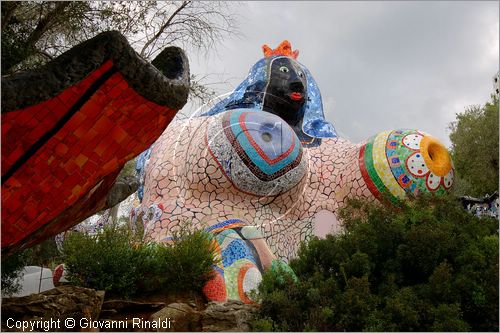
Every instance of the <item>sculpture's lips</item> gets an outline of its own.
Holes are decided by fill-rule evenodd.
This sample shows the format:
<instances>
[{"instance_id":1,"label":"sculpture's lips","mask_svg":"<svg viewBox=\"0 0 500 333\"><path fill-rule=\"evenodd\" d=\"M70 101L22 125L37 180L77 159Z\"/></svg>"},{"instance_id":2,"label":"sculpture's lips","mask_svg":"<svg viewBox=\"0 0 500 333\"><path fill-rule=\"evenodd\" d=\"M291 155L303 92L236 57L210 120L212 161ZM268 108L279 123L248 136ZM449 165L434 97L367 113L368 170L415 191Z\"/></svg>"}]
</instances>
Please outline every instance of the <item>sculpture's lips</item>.
<instances>
[{"instance_id":1,"label":"sculpture's lips","mask_svg":"<svg viewBox=\"0 0 500 333\"><path fill-rule=\"evenodd\" d=\"M297 101L299 101L303 99L303 95L302 94L297 92L294 92L289 95L289 96L292 100Z\"/></svg>"}]
</instances>

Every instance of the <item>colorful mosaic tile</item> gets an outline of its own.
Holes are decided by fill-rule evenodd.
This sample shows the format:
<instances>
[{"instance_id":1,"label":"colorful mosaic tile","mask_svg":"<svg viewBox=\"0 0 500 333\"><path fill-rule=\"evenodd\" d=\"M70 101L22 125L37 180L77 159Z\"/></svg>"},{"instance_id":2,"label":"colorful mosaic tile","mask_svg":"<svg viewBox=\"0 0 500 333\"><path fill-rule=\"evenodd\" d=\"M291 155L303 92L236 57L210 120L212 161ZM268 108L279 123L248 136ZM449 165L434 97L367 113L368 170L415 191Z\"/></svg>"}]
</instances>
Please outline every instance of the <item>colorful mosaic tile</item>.
<instances>
[{"instance_id":1,"label":"colorful mosaic tile","mask_svg":"<svg viewBox=\"0 0 500 333\"><path fill-rule=\"evenodd\" d=\"M214 276L204 288L203 290L208 299L212 300L223 301L227 299L240 300L246 303L252 303L250 296L251 291L256 289L262 278L263 269L262 260L273 260L268 247L264 244L260 244L253 239L246 239L242 230L249 227L242 220L232 219L233 220L223 221L205 229L208 232L213 233L217 249L220 254L221 261L218 265L214 267ZM255 232L251 232L253 236L258 234ZM226 228L229 226L234 228Z\"/></svg>"},{"instance_id":2,"label":"colorful mosaic tile","mask_svg":"<svg viewBox=\"0 0 500 333\"><path fill-rule=\"evenodd\" d=\"M305 174L306 163L302 158L302 148L297 137L294 132L280 117L264 112L252 112L245 109L228 111L220 116L216 116L216 120L208 127L206 137L210 152L221 167L225 174L232 183L243 191L260 196L272 196L288 190L299 182Z\"/></svg>"},{"instance_id":3,"label":"colorful mosaic tile","mask_svg":"<svg viewBox=\"0 0 500 333\"><path fill-rule=\"evenodd\" d=\"M369 189L376 197L387 196L392 201L404 198L407 193L417 195L422 192L433 192L442 194L453 185L453 165L445 148L434 138L421 132L413 130L396 130L383 132L371 138L360 150L360 167L366 182L370 184Z\"/></svg>"},{"instance_id":4,"label":"colorful mosaic tile","mask_svg":"<svg viewBox=\"0 0 500 333\"><path fill-rule=\"evenodd\" d=\"M205 288L206 297L216 300L235 299L250 303L249 293L260 281L262 273L268 269L291 272L286 262L296 255L300 244L330 225L342 226L335 214L352 198L394 203L408 194L437 189L436 193L442 193L452 185L453 169L449 155L439 142L422 132L408 130L383 132L358 145L338 137L324 119L319 91L310 73L290 55L281 54L279 49L269 51L269 58L262 59L251 70L244 82L228 97L203 116L177 122L168 128L156 142L140 167L143 176L144 194L141 206L145 207L162 202L164 208L160 220L153 222L144 235L145 240L155 240L173 234L188 223L195 229L203 229L212 233L221 262L214 270L214 277ZM290 92L290 86L282 88L290 93L281 97L294 101L275 109L280 104L270 96L269 87L277 84L294 83L297 91ZM417 168L423 158L425 168Z\"/></svg>"},{"instance_id":5,"label":"colorful mosaic tile","mask_svg":"<svg viewBox=\"0 0 500 333\"><path fill-rule=\"evenodd\" d=\"M204 228L213 234L220 263L214 269L214 278L203 288L208 297L215 300L238 299L251 303L249 294L258 284L265 269L275 269L280 265L275 256L286 261L296 254L299 243L312 236L317 214L324 210L335 214L350 197L395 201L409 193L433 192L442 194L453 185L453 165L443 146L427 134L413 130L386 131L375 136L360 146L336 137L333 126L324 119L320 92L310 72L296 61L296 53L284 54L285 47L270 51L252 68L249 75L227 100L213 108L206 116L177 123L162 134L141 166L144 189L142 200L133 217L145 223L145 240L167 241L185 223L192 223L194 228ZM152 143L182 105L173 93L174 104L163 102L163 94L151 95L147 80L138 81L126 76L121 58L109 56L94 67L77 81L34 103L12 106L9 98L1 99L6 111L2 115L2 245L28 244L68 228L81 211L91 212L105 200L99 193L107 193L122 165ZM295 114L286 107L276 111L272 93L266 90L275 84L274 76L287 72L286 80L302 87L288 94ZM176 82L168 87L182 86L182 82ZM289 70L279 73L283 65Z\"/></svg>"},{"instance_id":6,"label":"colorful mosaic tile","mask_svg":"<svg viewBox=\"0 0 500 333\"><path fill-rule=\"evenodd\" d=\"M104 207L107 195L119 172L125 163L143 151L157 139L187 99L189 73L180 72L177 79L171 80L161 75L156 68L139 58L121 35L116 32L107 32L75 47L38 70L2 78L2 250L6 253L20 247L26 247L67 229ZM187 68L187 59L180 49L175 49L180 61L186 61L180 68ZM139 72L146 81L138 81L136 76ZM128 76L131 71L135 73L133 77Z\"/></svg>"}]
</instances>

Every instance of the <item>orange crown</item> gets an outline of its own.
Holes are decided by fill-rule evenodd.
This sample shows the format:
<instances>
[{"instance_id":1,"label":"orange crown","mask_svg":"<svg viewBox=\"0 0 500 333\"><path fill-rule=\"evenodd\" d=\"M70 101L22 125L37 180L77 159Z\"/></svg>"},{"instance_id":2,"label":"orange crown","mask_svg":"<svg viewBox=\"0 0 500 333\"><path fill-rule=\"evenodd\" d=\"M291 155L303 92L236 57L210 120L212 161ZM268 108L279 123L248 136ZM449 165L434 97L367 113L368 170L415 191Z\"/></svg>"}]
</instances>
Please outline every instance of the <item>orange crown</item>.
<instances>
[{"instance_id":1,"label":"orange crown","mask_svg":"<svg viewBox=\"0 0 500 333\"><path fill-rule=\"evenodd\" d=\"M287 40L283 40L276 49L272 49L266 44L262 46L263 51L266 58L268 57L275 56L285 56L290 57L294 59L297 59L299 52L300 51L296 50L292 51L291 43Z\"/></svg>"}]
</instances>

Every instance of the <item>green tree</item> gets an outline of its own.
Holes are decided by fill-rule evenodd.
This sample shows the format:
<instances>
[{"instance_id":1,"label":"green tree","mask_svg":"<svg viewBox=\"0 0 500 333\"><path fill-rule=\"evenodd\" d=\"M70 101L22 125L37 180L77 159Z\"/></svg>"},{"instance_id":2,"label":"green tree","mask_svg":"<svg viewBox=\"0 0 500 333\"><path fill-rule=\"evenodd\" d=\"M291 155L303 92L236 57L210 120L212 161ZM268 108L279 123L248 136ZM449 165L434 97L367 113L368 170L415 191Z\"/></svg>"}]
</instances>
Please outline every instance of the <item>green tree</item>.
<instances>
[{"instance_id":1,"label":"green tree","mask_svg":"<svg viewBox=\"0 0 500 333\"><path fill-rule=\"evenodd\" d=\"M176 45L201 51L210 51L216 43L227 36L237 32L234 22L234 14L230 11L231 3L210 1L91 1L1 1L1 38L2 46L1 67L3 75L39 66L66 51L75 45L104 31L117 30L126 36L132 46L143 58L150 61L167 45ZM212 91L198 81L193 87L193 97L205 99L212 96Z\"/></svg>"},{"instance_id":2,"label":"green tree","mask_svg":"<svg viewBox=\"0 0 500 333\"><path fill-rule=\"evenodd\" d=\"M499 173L499 111L498 98L493 97L491 102L486 103L484 106L472 106L466 109L463 113L457 114L457 120L450 125L451 132L450 137L452 144L452 156L456 170L457 181L456 192L459 195L470 195L478 197L498 191Z\"/></svg>"},{"instance_id":3,"label":"green tree","mask_svg":"<svg viewBox=\"0 0 500 333\"><path fill-rule=\"evenodd\" d=\"M61 255L57 247L54 237L51 237L40 243L28 249L24 250L24 252L27 257L27 261L26 265L47 267L52 269L62 262Z\"/></svg>"},{"instance_id":4,"label":"green tree","mask_svg":"<svg viewBox=\"0 0 500 333\"><path fill-rule=\"evenodd\" d=\"M13 254L7 258L2 260L1 269L1 292L2 296L10 296L20 290L21 286L19 278L20 278L24 267L28 264L29 258L29 254L25 251L21 251Z\"/></svg>"},{"instance_id":5,"label":"green tree","mask_svg":"<svg viewBox=\"0 0 500 333\"><path fill-rule=\"evenodd\" d=\"M324 239L313 238L307 243L302 243L297 257L289 262L299 281L290 278L283 280L283 275L272 271L265 273L259 286L260 308L253 326L254 330L299 331L309 330L332 331L498 331L498 280L498 248L498 220L487 217L479 218L465 211L454 197L438 197L428 196L401 202L398 208L357 201L350 202L340 215L346 229L339 235L329 235Z\"/></svg>"}]
</instances>

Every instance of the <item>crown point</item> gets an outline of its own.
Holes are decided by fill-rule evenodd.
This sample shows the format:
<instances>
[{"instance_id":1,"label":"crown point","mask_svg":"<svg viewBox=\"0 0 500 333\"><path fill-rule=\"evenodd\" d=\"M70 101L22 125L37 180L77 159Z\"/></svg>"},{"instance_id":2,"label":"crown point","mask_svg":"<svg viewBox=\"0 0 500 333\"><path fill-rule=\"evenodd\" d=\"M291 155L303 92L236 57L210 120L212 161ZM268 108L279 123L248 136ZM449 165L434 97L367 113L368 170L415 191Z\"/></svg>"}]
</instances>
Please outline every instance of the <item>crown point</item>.
<instances>
[{"instance_id":1,"label":"crown point","mask_svg":"<svg viewBox=\"0 0 500 333\"><path fill-rule=\"evenodd\" d=\"M268 57L272 55L273 50L266 44L262 46L263 52L266 58L267 57Z\"/></svg>"},{"instance_id":2,"label":"crown point","mask_svg":"<svg viewBox=\"0 0 500 333\"><path fill-rule=\"evenodd\" d=\"M297 59L299 52L300 51L296 50L292 51L291 43L287 40L283 40L278 46L277 48L273 49L272 49L266 44L262 46L263 52L265 57L278 56L285 56L290 57L294 59Z\"/></svg>"}]
</instances>

